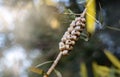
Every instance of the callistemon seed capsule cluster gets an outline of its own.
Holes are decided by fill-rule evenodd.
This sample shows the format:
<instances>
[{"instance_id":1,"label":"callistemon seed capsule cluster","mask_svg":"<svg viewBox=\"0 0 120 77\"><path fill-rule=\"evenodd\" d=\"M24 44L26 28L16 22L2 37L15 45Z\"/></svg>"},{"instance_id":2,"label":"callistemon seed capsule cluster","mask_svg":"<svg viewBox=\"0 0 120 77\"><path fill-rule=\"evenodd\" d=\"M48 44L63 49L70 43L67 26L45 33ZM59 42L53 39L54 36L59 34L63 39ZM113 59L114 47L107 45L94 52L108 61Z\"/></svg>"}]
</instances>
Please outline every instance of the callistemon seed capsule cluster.
<instances>
[{"instance_id":1,"label":"callistemon seed capsule cluster","mask_svg":"<svg viewBox=\"0 0 120 77\"><path fill-rule=\"evenodd\" d=\"M79 37L81 32L84 30L85 26L85 21L86 21L84 17L78 17L74 20L73 20L69 27L63 36L60 43L59 44L59 50L64 54L62 55L67 55L69 51L73 49L73 45L74 46L76 41L77 41Z\"/></svg>"}]
</instances>

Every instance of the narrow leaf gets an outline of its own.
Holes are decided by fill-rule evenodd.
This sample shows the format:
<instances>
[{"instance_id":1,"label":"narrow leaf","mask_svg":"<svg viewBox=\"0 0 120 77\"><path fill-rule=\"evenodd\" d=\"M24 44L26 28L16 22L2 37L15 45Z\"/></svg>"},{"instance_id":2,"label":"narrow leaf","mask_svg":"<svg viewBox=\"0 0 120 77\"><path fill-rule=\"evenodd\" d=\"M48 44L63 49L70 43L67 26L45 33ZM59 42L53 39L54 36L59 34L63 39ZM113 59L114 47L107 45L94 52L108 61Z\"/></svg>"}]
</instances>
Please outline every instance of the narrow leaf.
<instances>
[{"instance_id":1,"label":"narrow leaf","mask_svg":"<svg viewBox=\"0 0 120 77\"><path fill-rule=\"evenodd\" d=\"M105 54L112 63L113 65L120 69L120 62L118 58L117 60L117 57L113 55L110 51L106 50L103 50L106 52L104 52Z\"/></svg>"},{"instance_id":2,"label":"narrow leaf","mask_svg":"<svg viewBox=\"0 0 120 77\"><path fill-rule=\"evenodd\" d=\"M81 63L80 67L81 73L80 71L81 77L87 77L87 69L85 63Z\"/></svg>"},{"instance_id":3,"label":"narrow leaf","mask_svg":"<svg viewBox=\"0 0 120 77\"><path fill-rule=\"evenodd\" d=\"M93 71L94 75L94 77L99 77L98 74L99 74L98 71L97 67L98 67L97 63L96 62L92 62Z\"/></svg>"},{"instance_id":4,"label":"narrow leaf","mask_svg":"<svg viewBox=\"0 0 120 77\"><path fill-rule=\"evenodd\" d=\"M86 5L87 11L88 14L86 14L86 24L87 24L87 31L88 33L93 34L95 30L95 20L91 18L91 15L93 18L96 18L96 5L95 5L95 0L87 0L87 4L89 4L89 6L88 5ZM90 4L89 3L90 3ZM89 15L88 15L89 14Z\"/></svg>"},{"instance_id":5,"label":"narrow leaf","mask_svg":"<svg viewBox=\"0 0 120 77\"><path fill-rule=\"evenodd\" d=\"M106 26L107 28L112 30L119 31L120 31L120 28L108 26Z\"/></svg>"},{"instance_id":6,"label":"narrow leaf","mask_svg":"<svg viewBox=\"0 0 120 77\"><path fill-rule=\"evenodd\" d=\"M110 68L106 66L103 66L99 65L98 68L100 70L104 72L110 73L108 72L110 72Z\"/></svg>"},{"instance_id":7,"label":"narrow leaf","mask_svg":"<svg viewBox=\"0 0 120 77\"><path fill-rule=\"evenodd\" d=\"M60 73L61 72L55 69L54 70L55 74L56 72L57 77L62 77L62 74Z\"/></svg>"},{"instance_id":8,"label":"narrow leaf","mask_svg":"<svg viewBox=\"0 0 120 77\"><path fill-rule=\"evenodd\" d=\"M54 61L47 61L45 62L37 65L34 67L40 67L46 64L52 63Z\"/></svg>"},{"instance_id":9,"label":"narrow leaf","mask_svg":"<svg viewBox=\"0 0 120 77\"><path fill-rule=\"evenodd\" d=\"M44 74L44 71L41 69L36 68L34 67L30 67L29 70L35 73L42 75Z\"/></svg>"}]
</instances>

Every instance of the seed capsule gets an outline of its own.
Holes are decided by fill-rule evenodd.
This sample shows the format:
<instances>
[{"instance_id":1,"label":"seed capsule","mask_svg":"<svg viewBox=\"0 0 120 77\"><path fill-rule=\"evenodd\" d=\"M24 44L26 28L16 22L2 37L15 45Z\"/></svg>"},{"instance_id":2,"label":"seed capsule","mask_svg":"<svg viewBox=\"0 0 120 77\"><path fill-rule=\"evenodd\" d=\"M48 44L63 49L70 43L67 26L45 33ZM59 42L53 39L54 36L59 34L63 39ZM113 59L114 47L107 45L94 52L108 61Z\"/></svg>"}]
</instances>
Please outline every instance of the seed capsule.
<instances>
[{"instance_id":1,"label":"seed capsule","mask_svg":"<svg viewBox=\"0 0 120 77\"><path fill-rule=\"evenodd\" d=\"M77 36L73 35L72 36L71 34L70 39L75 41L78 40Z\"/></svg>"},{"instance_id":2,"label":"seed capsule","mask_svg":"<svg viewBox=\"0 0 120 77\"><path fill-rule=\"evenodd\" d=\"M59 47L60 52L61 51L65 50L65 46L63 47Z\"/></svg>"},{"instance_id":3,"label":"seed capsule","mask_svg":"<svg viewBox=\"0 0 120 77\"><path fill-rule=\"evenodd\" d=\"M63 34L63 38L66 38L69 34L70 36L70 32L66 31L64 35Z\"/></svg>"},{"instance_id":4,"label":"seed capsule","mask_svg":"<svg viewBox=\"0 0 120 77\"><path fill-rule=\"evenodd\" d=\"M85 18L81 18L81 20L84 24L86 22Z\"/></svg>"},{"instance_id":5,"label":"seed capsule","mask_svg":"<svg viewBox=\"0 0 120 77\"><path fill-rule=\"evenodd\" d=\"M77 36L73 35L69 35L71 36L67 36L68 41L69 40L73 40L76 41L77 40Z\"/></svg>"},{"instance_id":6,"label":"seed capsule","mask_svg":"<svg viewBox=\"0 0 120 77\"><path fill-rule=\"evenodd\" d=\"M84 29L85 25L84 22L83 24L82 22L81 25Z\"/></svg>"},{"instance_id":7,"label":"seed capsule","mask_svg":"<svg viewBox=\"0 0 120 77\"><path fill-rule=\"evenodd\" d=\"M72 40L76 41L77 40L77 36L73 35L70 35L66 36L67 40Z\"/></svg>"},{"instance_id":8,"label":"seed capsule","mask_svg":"<svg viewBox=\"0 0 120 77\"><path fill-rule=\"evenodd\" d=\"M76 24L78 26L80 26L81 25L79 21L77 21Z\"/></svg>"},{"instance_id":9,"label":"seed capsule","mask_svg":"<svg viewBox=\"0 0 120 77\"><path fill-rule=\"evenodd\" d=\"M75 35L80 36L80 32L75 30L74 30L70 33L73 35Z\"/></svg>"},{"instance_id":10,"label":"seed capsule","mask_svg":"<svg viewBox=\"0 0 120 77\"><path fill-rule=\"evenodd\" d=\"M69 50L70 46L71 45L65 45L65 49L68 50Z\"/></svg>"},{"instance_id":11,"label":"seed capsule","mask_svg":"<svg viewBox=\"0 0 120 77\"><path fill-rule=\"evenodd\" d=\"M61 41L64 42L68 39L64 36L65 37L62 37Z\"/></svg>"},{"instance_id":12,"label":"seed capsule","mask_svg":"<svg viewBox=\"0 0 120 77\"><path fill-rule=\"evenodd\" d=\"M68 50L65 50L61 53L64 55L68 55L69 50L68 52Z\"/></svg>"},{"instance_id":13,"label":"seed capsule","mask_svg":"<svg viewBox=\"0 0 120 77\"><path fill-rule=\"evenodd\" d=\"M68 32L71 32L74 28L72 26L68 28Z\"/></svg>"},{"instance_id":14,"label":"seed capsule","mask_svg":"<svg viewBox=\"0 0 120 77\"><path fill-rule=\"evenodd\" d=\"M69 45L65 45L67 51L68 50L72 50L73 48L73 47Z\"/></svg>"},{"instance_id":15,"label":"seed capsule","mask_svg":"<svg viewBox=\"0 0 120 77\"><path fill-rule=\"evenodd\" d=\"M76 31L80 31L81 27L80 29L80 26L76 26L75 29Z\"/></svg>"},{"instance_id":16,"label":"seed capsule","mask_svg":"<svg viewBox=\"0 0 120 77\"><path fill-rule=\"evenodd\" d=\"M62 42L60 42L59 45L59 50L61 51L65 50L65 44Z\"/></svg>"},{"instance_id":17,"label":"seed capsule","mask_svg":"<svg viewBox=\"0 0 120 77\"><path fill-rule=\"evenodd\" d=\"M64 43L67 45L75 45L75 41L68 40Z\"/></svg>"},{"instance_id":18,"label":"seed capsule","mask_svg":"<svg viewBox=\"0 0 120 77\"><path fill-rule=\"evenodd\" d=\"M77 22L73 21L72 22L70 25L71 27L75 27L76 26L75 23Z\"/></svg>"},{"instance_id":19,"label":"seed capsule","mask_svg":"<svg viewBox=\"0 0 120 77\"><path fill-rule=\"evenodd\" d=\"M64 35L69 35L70 34L67 30Z\"/></svg>"},{"instance_id":20,"label":"seed capsule","mask_svg":"<svg viewBox=\"0 0 120 77\"><path fill-rule=\"evenodd\" d=\"M70 34L66 36L67 40L69 40L71 36Z\"/></svg>"}]
</instances>

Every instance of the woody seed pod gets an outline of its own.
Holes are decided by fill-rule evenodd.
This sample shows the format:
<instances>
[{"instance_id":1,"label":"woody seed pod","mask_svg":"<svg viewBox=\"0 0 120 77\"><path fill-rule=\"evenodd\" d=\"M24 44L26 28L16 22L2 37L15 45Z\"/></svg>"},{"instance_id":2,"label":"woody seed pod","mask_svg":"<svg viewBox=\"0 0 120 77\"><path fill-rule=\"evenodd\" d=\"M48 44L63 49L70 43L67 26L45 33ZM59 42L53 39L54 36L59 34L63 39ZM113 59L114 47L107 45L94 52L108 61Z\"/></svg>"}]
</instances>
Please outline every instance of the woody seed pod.
<instances>
[{"instance_id":1,"label":"woody seed pod","mask_svg":"<svg viewBox=\"0 0 120 77\"><path fill-rule=\"evenodd\" d=\"M70 35L66 36L67 40L72 40L76 41L77 40L77 36L73 35Z\"/></svg>"},{"instance_id":2,"label":"woody seed pod","mask_svg":"<svg viewBox=\"0 0 120 77\"><path fill-rule=\"evenodd\" d=\"M70 33L73 35L75 35L80 36L80 32L75 30L74 30Z\"/></svg>"},{"instance_id":3,"label":"woody seed pod","mask_svg":"<svg viewBox=\"0 0 120 77\"><path fill-rule=\"evenodd\" d=\"M71 45L65 45L65 49L68 50L69 50L70 46Z\"/></svg>"},{"instance_id":4,"label":"woody seed pod","mask_svg":"<svg viewBox=\"0 0 120 77\"><path fill-rule=\"evenodd\" d=\"M73 47L69 45L65 45L67 51L68 50L72 50Z\"/></svg>"},{"instance_id":5,"label":"woody seed pod","mask_svg":"<svg viewBox=\"0 0 120 77\"><path fill-rule=\"evenodd\" d=\"M70 34L67 30L64 35L69 35Z\"/></svg>"},{"instance_id":6,"label":"woody seed pod","mask_svg":"<svg viewBox=\"0 0 120 77\"><path fill-rule=\"evenodd\" d=\"M65 49L65 44L62 42L60 42L59 45L59 50L62 51Z\"/></svg>"},{"instance_id":7,"label":"woody seed pod","mask_svg":"<svg viewBox=\"0 0 120 77\"><path fill-rule=\"evenodd\" d=\"M72 26L68 28L68 32L71 32L74 28Z\"/></svg>"},{"instance_id":8,"label":"woody seed pod","mask_svg":"<svg viewBox=\"0 0 120 77\"><path fill-rule=\"evenodd\" d=\"M77 21L76 24L78 26L80 26L81 25L79 21Z\"/></svg>"},{"instance_id":9,"label":"woody seed pod","mask_svg":"<svg viewBox=\"0 0 120 77\"><path fill-rule=\"evenodd\" d=\"M71 34L67 31L66 31L62 38L66 38L67 40L67 36Z\"/></svg>"},{"instance_id":10,"label":"woody seed pod","mask_svg":"<svg viewBox=\"0 0 120 77\"><path fill-rule=\"evenodd\" d=\"M61 41L64 42L68 39L64 36L65 37L62 37Z\"/></svg>"},{"instance_id":11,"label":"woody seed pod","mask_svg":"<svg viewBox=\"0 0 120 77\"><path fill-rule=\"evenodd\" d=\"M70 25L71 27L75 27L76 26L75 23L77 22L73 21L72 22Z\"/></svg>"},{"instance_id":12,"label":"woody seed pod","mask_svg":"<svg viewBox=\"0 0 120 77\"><path fill-rule=\"evenodd\" d=\"M73 35L71 35L70 39L75 41L78 40L77 36Z\"/></svg>"},{"instance_id":13,"label":"woody seed pod","mask_svg":"<svg viewBox=\"0 0 120 77\"><path fill-rule=\"evenodd\" d=\"M70 39L71 35L70 34L66 36L67 40Z\"/></svg>"},{"instance_id":14,"label":"woody seed pod","mask_svg":"<svg viewBox=\"0 0 120 77\"><path fill-rule=\"evenodd\" d=\"M81 22L85 23L86 22L85 18L81 18Z\"/></svg>"},{"instance_id":15,"label":"woody seed pod","mask_svg":"<svg viewBox=\"0 0 120 77\"><path fill-rule=\"evenodd\" d=\"M61 47L59 47L60 52L61 51L65 50L65 46Z\"/></svg>"},{"instance_id":16,"label":"woody seed pod","mask_svg":"<svg viewBox=\"0 0 120 77\"><path fill-rule=\"evenodd\" d=\"M68 55L69 50L68 52L68 50L64 50L62 53L62 55Z\"/></svg>"},{"instance_id":17,"label":"woody seed pod","mask_svg":"<svg viewBox=\"0 0 120 77\"><path fill-rule=\"evenodd\" d=\"M67 40L65 43L65 44L70 45L74 45L75 43L75 41Z\"/></svg>"},{"instance_id":18,"label":"woody seed pod","mask_svg":"<svg viewBox=\"0 0 120 77\"><path fill-rule=\"evenodd\" d=\"M71 35L67 35L66 37L68 41L69 40L73 39L72 36L74 35L69 34ZM76 38L78 37L73 37Z\"/></svg>"},{"instance_id":19,"label":"woody seed pod","mask_svg":"<svg viewBox=\"0 0 120 77\"><path fill-rule=\"evenodd\" d=\"M80 29L80 26L76 26L75 29L76 31L80 31L81 27Z\"/></svg>"},{"instance_id":20,"label":"woody seed pod","mask_svg":"<svg viewBox=\"0 0 120 77\"><path fill-rule=\"evenodd\" d=\"M85 24L81 22L81 25L84 29L85 25Z\"/></svg>"},{"instance_id":21,"label":"woody seed pod","mask_svg":"<svg viewBox=\"0 0 120 77\"><path fill-rule=\"evenodd\" d=\"M61 41L59 44L60 47L64 45L63 41L62 43Z\"/></svg>"}]
</instances>

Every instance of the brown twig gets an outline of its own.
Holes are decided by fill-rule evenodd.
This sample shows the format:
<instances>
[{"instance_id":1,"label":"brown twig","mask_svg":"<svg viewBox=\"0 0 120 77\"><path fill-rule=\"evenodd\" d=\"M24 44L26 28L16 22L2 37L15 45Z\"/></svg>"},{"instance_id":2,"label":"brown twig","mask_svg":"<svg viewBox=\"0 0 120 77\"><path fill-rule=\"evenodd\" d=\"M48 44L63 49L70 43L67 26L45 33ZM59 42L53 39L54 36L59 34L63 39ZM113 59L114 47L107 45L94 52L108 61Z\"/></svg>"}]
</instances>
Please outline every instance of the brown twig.
<instances>
[{"instance_id":1,"label":"brown twig","mask_svg":"<svg viewBox=\"0 0 120 77\"><path fill-rule=\"evenodd\" d=\"M48 77L54 69L55 67L58 63L62 56L62 52L60 52L52 65L47 72L47 75L44 75L44 77Z\"/></svg>"}]
</instances>

